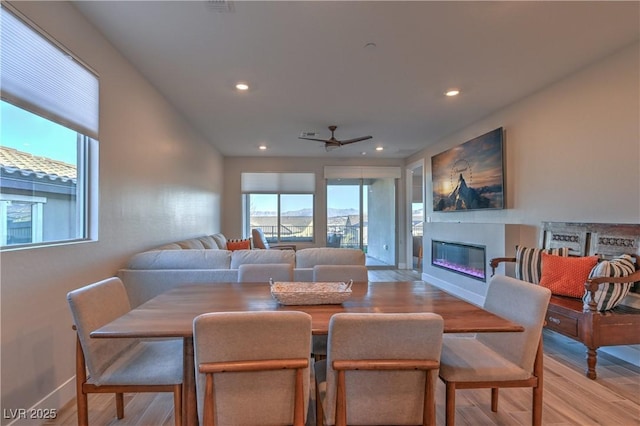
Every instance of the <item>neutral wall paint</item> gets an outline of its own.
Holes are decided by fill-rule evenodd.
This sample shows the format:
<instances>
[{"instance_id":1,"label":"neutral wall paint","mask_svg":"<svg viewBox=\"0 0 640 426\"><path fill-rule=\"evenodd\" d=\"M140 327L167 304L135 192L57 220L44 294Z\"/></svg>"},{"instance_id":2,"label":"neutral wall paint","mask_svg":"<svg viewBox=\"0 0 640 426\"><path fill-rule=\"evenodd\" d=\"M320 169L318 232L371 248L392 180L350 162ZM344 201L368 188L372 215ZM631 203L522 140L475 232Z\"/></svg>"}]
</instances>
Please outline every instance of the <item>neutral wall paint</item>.
<instances>
[{"instance_id":1,"label":"neutral wall paint","mask_svg":"<svg viewBox=\"0 0 640 426\"><path fill-rule=\"evenodd\" d=\"M99 242L3 252L1 256L1 288L2 354L1 375L2 409L29 408L38 402L42 408L57 408L75 394L73 383L75 338L66 298L68 291L113 275L133 253L176 239L220 231L223 158L183 118L68 2L16 2L15 7L98 72L100 77L100 167Z\"/></svg>"},{"instance_id":2,"label":"neutral wall paint","mask_svg":"<svg viewBox=\"0 0 640 426\"><path fill-rule=\"evenodd\" d=\"M426 202L427 221L527 224L537 229L525 243L536 245L541 221L558 221L640 223L640 45L636 43L440 141L407 159L407 164L425 158ZM502 210L459 212L433 212L430 157L436 154L500 126L505 127L506 209Z\"/></svg>"}]
</instances>

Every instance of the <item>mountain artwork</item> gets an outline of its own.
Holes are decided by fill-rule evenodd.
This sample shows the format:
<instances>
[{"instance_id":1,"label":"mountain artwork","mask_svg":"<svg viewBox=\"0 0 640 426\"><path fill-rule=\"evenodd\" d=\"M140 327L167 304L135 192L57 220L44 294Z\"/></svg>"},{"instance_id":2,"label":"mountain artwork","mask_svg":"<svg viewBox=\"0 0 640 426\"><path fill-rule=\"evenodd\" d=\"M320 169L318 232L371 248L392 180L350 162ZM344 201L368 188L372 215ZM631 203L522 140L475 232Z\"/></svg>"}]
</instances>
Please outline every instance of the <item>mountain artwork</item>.
<instances>
[{"instance_id":1,"label":"mountain artwork","mask_svg":"<svg viewBox=\"0 0 640 426\"><path fill-rule=\"evenodd\" d=\"M433 211L458 211L488 209L504 209L503 139L503 129L499 128L432 157Z\"/></svg>"}]
</instances>

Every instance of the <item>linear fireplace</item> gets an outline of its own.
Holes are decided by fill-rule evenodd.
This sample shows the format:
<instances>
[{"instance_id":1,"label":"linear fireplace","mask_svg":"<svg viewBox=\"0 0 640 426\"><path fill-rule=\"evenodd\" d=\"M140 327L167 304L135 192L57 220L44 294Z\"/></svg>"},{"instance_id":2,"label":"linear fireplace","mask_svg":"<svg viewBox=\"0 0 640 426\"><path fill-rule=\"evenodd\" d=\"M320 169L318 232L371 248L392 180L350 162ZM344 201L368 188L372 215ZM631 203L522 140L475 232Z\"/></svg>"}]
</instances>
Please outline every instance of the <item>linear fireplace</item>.
<instances>
[{"instance_id":1,"label":"linear fireplace","mask_svg":"<svg viewBox=\"0 0 640 426\"><path fill-rule=\"evenodd\" d=\"M486 277L486 263L485 246L443 241L432 240L431 261L432 265L449 271L467 276L480 281L485 281Z\"/></svg>"}]
</instances>

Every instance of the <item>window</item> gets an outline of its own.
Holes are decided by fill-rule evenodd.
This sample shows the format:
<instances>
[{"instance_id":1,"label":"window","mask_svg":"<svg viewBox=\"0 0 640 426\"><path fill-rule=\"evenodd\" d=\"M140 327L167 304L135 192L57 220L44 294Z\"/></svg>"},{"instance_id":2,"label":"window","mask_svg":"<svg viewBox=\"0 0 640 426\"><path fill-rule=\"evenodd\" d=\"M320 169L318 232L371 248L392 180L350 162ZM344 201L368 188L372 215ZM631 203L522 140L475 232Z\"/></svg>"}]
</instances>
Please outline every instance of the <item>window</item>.
<instances>
[{"instance_id":1,"label":"window","mask_svg":"<svg viewBox=\"0 0 640 426\"><path fill-rule=\"evenodd\" d=\"M99 85L97 76L71 54L3 4L0 13L2 31L0 35L1 55L0 100L0 247L4 249L26 246L92 239L97 238L97 208L98 100Z\"/></svg>"},{"instance_id":2,"label":"window","mask_svg":"<svg viewBox=\"0 0 640 426\"><path fill-rule=\"evenodd\" d=\"M261 228L270 243L313 241L314 237L313 221L314 215L314 203L315 175L311 173L242 173L242 191L244 195L245 213L245 235L251 235L251 228Z\"/></svg>"}]
</instances>

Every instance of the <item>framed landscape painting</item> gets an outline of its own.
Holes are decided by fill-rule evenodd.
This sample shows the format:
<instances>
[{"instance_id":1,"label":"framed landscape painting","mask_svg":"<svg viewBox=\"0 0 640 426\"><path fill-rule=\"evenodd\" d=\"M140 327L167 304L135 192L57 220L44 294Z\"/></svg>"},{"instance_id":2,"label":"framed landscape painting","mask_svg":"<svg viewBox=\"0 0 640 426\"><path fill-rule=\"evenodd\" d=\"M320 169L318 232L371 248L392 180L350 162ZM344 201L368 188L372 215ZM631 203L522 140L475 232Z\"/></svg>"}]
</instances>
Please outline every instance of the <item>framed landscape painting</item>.
<instances>
[{"instance_id":1,"label":"framed landscape painting","mask_svg":"<svg viewBox=\"0 0 640 426\"><path fill-rule=\"evenodd\" d=\"M503 149L503 127L494 130L434 156L431 159L431 166L433 193L433 211L458 211L488 209L504 209L504 172Z\"/></svg>"}]
</instances>

